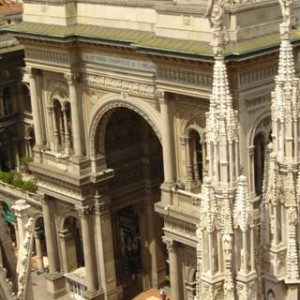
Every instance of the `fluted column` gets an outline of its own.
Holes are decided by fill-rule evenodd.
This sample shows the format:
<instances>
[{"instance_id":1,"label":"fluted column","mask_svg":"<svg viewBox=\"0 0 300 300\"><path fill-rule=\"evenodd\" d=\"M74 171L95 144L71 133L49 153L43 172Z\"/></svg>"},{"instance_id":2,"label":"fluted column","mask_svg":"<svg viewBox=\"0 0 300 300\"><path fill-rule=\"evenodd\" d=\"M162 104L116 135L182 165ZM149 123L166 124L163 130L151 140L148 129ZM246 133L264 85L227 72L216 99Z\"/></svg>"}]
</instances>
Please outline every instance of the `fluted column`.
<instances>
[{"instance_id":1,"label":"fluted column","mask_svg":"<svg viewBox=\"0 0 300 300\"><path fill-rule=\"evenodd\" d=\"M41 146L43 143L41 127L41 123L39 107L37 92L37 87L36 78L37 74L36 71L31 68L27 68L26 70L28 73L29 82L30 86L30 90L32 107L32 112L34 127L36 146Z\"/></svg>"},{"instance_id":2,"label":"fluted column","mask_svg":"<svg viewBox=\"0 0 300 300\"><path fill-rule=\"evenodd\" d=\"M49 273L54 273L59 271L58 269L57 250L54 243L54 234L52 226L53 221L53 217L51 212L49 200L44 198L43 201L43 212L45 231L47 249L47 253L49 264Z\"/></svg>"},{"instance_id":3,"label":"fluted column","mask_svg":"<svg viewBox=\"0 0 300 300\"><path fill-rule=\"evenodd\" d=\"M76 81L77 77L75 74L66 74L65 77L67 79L69 87L69 94L71 105L71 110L72 128L73 140L74 154L77 156L82 156L83 153L82 148L81 133L80 110L78 100Z\"/></svg>"},{"instance_id":4,"label":"fluted column","mask_svg":"<svg viewBox=\"0 0 300 300\"><path fill-rule=\"evenodd\" d=\"M171 120L170 101L165 98L164 92L160 92L159 99L160 103L161 121L162 144L163 156L164 175L164 179L165 183L173 183L175 180L175 173L174 150L173 129L173 125Z\"/></svg>"},{"instance_id":5,"label":"fluted column","mask_svg":"<svg viewBox=\"0 0 300 300\"><path fill-rule=\"evenodd\" d=\"M92 212L92 206L86 206L77 208L79 212L81 226L84 256L85 268L86 272L86 276L87 292L95 292L96 290L96 278L94 265L92 245L92 237L90 225L90 216Z\"/></svg>"},{"instance_id":6,"label":"fluted column","mask_svg":"<svg viewBox=\"0 0 300 300\"><path fill-rule=\"evenodd\" d=\"M182 285L179 281L179 274L180 272L178 268L178 264L177 249L178 245L175 241L168 238L163 238L165 244L166 244L169 256L169 270L170 274L171 292L171 299L174 300L179 300L181 299L180 294L180 286Z\"/></svg>"}]
</instances>

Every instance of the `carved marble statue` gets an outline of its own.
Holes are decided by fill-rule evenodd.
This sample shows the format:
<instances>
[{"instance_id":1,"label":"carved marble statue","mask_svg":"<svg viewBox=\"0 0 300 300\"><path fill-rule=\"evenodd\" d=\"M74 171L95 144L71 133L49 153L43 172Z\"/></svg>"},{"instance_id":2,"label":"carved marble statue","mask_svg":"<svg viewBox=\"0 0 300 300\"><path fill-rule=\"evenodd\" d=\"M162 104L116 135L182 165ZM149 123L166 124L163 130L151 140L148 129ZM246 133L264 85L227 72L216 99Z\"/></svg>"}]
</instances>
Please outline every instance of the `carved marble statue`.
<instances>
[{"instance_id":1,"label":"carved marble statue","mask_svg":"<svg viewBox=\"0 0 300 300\"><path fill-rule=\"evenodd\" d=\"M224 21L224 0L210 0L208 3L207 9L205 15L208 19L213 33L213 38L211 44L212 45L215 56L223 55L225 51L225 42Z\"/></svg>"},{"instance_id":2,"label":"carved marble statue","mask_svg":"<svg viewBox=\"0 0 300 300\"><path fill-rule=\"evenodd\" d=\"M292 0L279 0L281 10L283 18L283 21L280 26L280 31L282 36L284 37L288 37L289 35L290 28L291 24L291 10Z\"/></svg>"}]
</instances>

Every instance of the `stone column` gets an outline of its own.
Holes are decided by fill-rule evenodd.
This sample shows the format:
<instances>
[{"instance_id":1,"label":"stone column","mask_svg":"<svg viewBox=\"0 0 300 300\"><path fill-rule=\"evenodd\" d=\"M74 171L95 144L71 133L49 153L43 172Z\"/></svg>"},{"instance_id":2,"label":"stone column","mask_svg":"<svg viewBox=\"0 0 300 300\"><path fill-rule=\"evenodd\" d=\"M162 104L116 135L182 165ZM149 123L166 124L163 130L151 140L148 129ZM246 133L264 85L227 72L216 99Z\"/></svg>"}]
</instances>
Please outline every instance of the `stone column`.
<instances>
[{"instance_id":1,"label":"stone column","mask_svg":"<svg viewBox=\"0 0 300 300\"><path fill-rule=\"evenodd\" d=\"M70 234L68 230L62 230L64 231L60 231L59 234L61 250L62 260L63 271L66 273L67 273L70 271L68 263L68 259L67 244L66 246L67 241L71 238ZM76 252L75 255L76 257Z\"/></svg>"},{"instance_id":2,"label":"stone column","mask_svg":"<svg viewBox=\"0 0 300 300\"><path fill-rule=\"evenodd\" d=\"M173 183L175 180L175 169L174 150L175 146L174 145L173 128L173 124L171 118L170 100L165 99L165 95L164 92L160 92L159 99L160 104L161 122L162 144L163 155L164 175L164 179L165 183Z\"/></svg>"},{"instance_id":3,"label":"stone column","mask_svg":"<svg viewBox=\"0 0 300 300\"><path fill-rule=\"evenodd\" d=\"M45 198L43 200L43 214L45 230L46 243L47 247L47 253L49 265L49 273L55 273L59 271L58 268L58 263L57 256L58 252L56 247L54 243L54 238L53 236L54 234L52 225L53 221L53 216L51 212L49 200Z\"/></svg>"},{"instance_id":4,"label":"stone column","mask_svg":"<svg viewBox=\"0 0 300 300\"><path fill-rule=\"evenodd\" d=\"M171 299L174 300L180 300L181 298L180 288L181 284L179 281L179 271L180 273L178 266L177 248L178 246L176 242L175 241L168 238L164 237L164 241L167 247L168 252L169 256L169 270L170 274L171 294Z\"/></svg>"},{"instance_id":5,"label":"stone column","mask_svg":"<svg viewBox=\"0 0 300 300\"><path fill-rule=\"evenodd\" d=\"M108 197L97 194L95 197L95 222L97 258L98 268L98 277L99 287L103 287L102 288L105 294L105 299L116 299L116 280L113 241L111 218L110 205Z\"/></svg>"},{"instance_id":6,"label":"stone column","mask_svg":"<svg viewBox=\"0 0 300 300\"><path fill-rule=\"evenodd\" d=\"M70 145L71 147L70 138L70 134L67 121L67 115L66 108L65 106L62 110L63 114L64 128L65 128L64 135L64 150L66 155L69 155L70 153Z\"/></svg>"},{"instance_id":7,"label":"stone column","mask_svg":"<svg viewBox=\"0 0 300 300\"><path fill-rule=\"evenodd\" d=\"M192 153L191 148L191 140L188 136L186 139L185 137L185 144L186 162L186 177L187 189L190 191L192 187L193 177L193 170L191 154Z\"/></svg>"},{"instance_id":8,"label":"stone column","mask_svg":"<svg viewBox=\"0 0 300 300\"><path fill-rule=\"evenodd\" d=\"M85 279L87 286L87 292L90 293L94 293L96 290L96 277L94 265L93 252L94 254L92 247L92 237L90 225L90 216L92 213L92 206L86 206L82 207L78 207L77 209L79 212L81 226L84 256L85 267L86 275Z\"/></svg>"},{"instance_id":9,"label":"stone column","mask_svg":"<svg viewBox=\"0 0 300 300\"><path fill-rule=\"evenodd\" d=\"M43 204L43 214L45 234L47 249L47 254L49 266L49 273L47 273L45 277L47 282L47 291L51 299L55 299L66 293L65 283L65 279L63 275L60 271L59 251L55 234L55 215L51 208L51 204L50 199L45 197L41 199Z\"/></svg>"},{"instance_id":10,"label":"stone column","mask_svg":"<svg viewBox=\"0 0 300 300\"><path fill-rule=\"evenodd\" d=\"M41 234L41 230L36 228L34 231L35 243L36 253L37 257L37 261L38 269L40 272L44 272L43 255L41 240L40 238Z\"/></svg>"},{"instance_id":11,"label":"stone column","mask_svg":"<svg viewBox=\"0 0 300 300\"><path fill-rule=\"evenodd\" d=\"M69 87L69 96L71 104L71 110L72 128L73 140L74 154L77 156L82 156L83 153L82 148L80 118L80 107L79 107L76 82L77 76L74 74L66 74L65 77L67 79Z\"/></svg>"},{"instance_id":12,"label":"stone column","mask_svg":"<svg viewBox=\"0 0 300 300\"><path fill-rule=\"evenodd\" d=\"M42 135L41 127L41 123L39 107L37 92L37 85L36 81L37 71L31 68L26 68L28 75L30 87L31 100L32 106L32 112L34 127L36 146L42 146L43 142Z\"/></svg>"}]
</instances>

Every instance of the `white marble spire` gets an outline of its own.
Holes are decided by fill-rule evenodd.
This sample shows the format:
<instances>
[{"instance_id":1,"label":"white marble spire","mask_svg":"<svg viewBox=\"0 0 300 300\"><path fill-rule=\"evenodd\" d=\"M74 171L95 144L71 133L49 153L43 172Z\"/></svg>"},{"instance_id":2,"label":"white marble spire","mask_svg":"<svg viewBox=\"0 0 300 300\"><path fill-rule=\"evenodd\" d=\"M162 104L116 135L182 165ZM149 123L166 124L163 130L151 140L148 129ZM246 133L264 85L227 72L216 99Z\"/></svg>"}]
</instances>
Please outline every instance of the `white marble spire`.
<instances>
[{"instance_id":1,"label":"white marble spire","mask_svg":"<svg viewBox=\"0 0 300 300\"><path fill-rule=\"evenodd\" d=\"M271 109L272 121L272 151L270 155L269 165L266 171L268 173L265 177L268 181L266 184L266 190L263 198L262 213L265 217L262 235L265 239L261 240L264 251L264 256L269 258L269 268L263 271L267 277L272 277L278 280L284 279L286 285L287 295L287 299L295 299L299 297L294 285L299 283L299 252L298 248L299 240L299 228L298 224L299 216L299 212L297 200L299 193L300 186L299 171L300 167L299 154L299 114L300 110L299 101L299 79L296 78L294 61L293 50L290 40L292 0L279 0L283 18L284 19L280 25L281 43L279 51L279 59L278 74L275 78L275 88L272 94L272 105Z\"/></svg>"}]
</instances>

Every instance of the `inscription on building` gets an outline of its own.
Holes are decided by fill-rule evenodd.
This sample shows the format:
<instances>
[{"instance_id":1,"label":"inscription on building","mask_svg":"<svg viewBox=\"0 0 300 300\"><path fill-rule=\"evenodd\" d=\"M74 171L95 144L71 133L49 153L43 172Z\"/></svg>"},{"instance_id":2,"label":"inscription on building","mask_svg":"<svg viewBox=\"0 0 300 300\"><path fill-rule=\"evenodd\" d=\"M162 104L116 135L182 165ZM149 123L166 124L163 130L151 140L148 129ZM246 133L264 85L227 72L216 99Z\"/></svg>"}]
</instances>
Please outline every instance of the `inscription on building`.
<instances>
[{"instance_id":1,"label":"inscription on building","mask_svg":"<svg viewBox=\"0 0 300 300\"><path fill-rule=\"evenodd\" d=\"M104 55L100 55L87 53L83 52L81 56L82 61L110 66L122 68L125 68L133 70L149 72L153 72L157 71L155 66L152 62L148 61L143 61L123 58Z\"/></svg>"}]
</instances>

